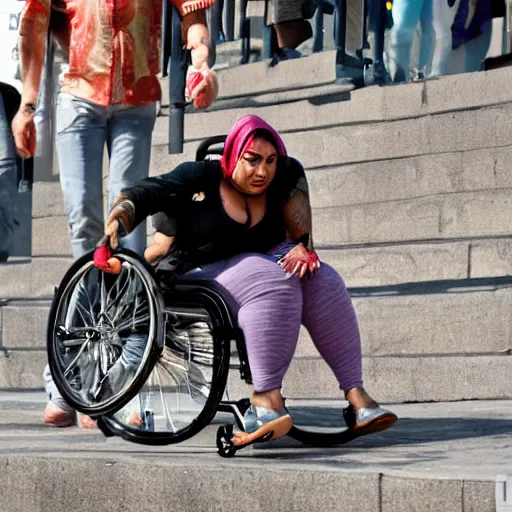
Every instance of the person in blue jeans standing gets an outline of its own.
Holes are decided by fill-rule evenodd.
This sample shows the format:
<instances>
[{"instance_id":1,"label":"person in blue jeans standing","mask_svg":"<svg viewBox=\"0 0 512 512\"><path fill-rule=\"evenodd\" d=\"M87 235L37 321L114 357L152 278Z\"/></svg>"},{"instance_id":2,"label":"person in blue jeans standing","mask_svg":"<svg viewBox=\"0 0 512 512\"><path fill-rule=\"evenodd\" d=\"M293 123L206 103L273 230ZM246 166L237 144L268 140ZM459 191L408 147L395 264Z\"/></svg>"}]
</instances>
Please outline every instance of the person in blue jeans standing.
<instances>
[{"instance_id":1,"label":"person in blue jeans standing","mask_svg":"<svg viewBox=\"0 0 512 512\"><path fill-rule=\"evenodd\" d=\"M429 76L438 76L446 73L446 65L448 57L452 49L452 39L451 28L456 15L460 0L395 0L392 7L393 27L390 36L390 53L396 63L395 82L409 81L411 52L418 24L421 24L421 34L417 78L425 78Z\"/></svg>"},{"instance_id":2,"label":"person in blue jeans standing","mask_svg":"<svg viewBox=\"0 0 512 512\"><path fill-rule=\"evenodd\" d=\"M9 255L14 228L14 200L16 192L16 181L17 177L16 166L16 154L12 135L7 116L1 84L0 85L0 263L7 261Z\"/></svg>"},{"instance_id":3,"label":"person in blue jeans standing","mask_svg":"<svg viewBox=\"0 0 512 512\"><path fill-rule=\"evenodd\" d=\"M109 206L123 188L134 185L149 174L152 133L156 117L156 103L161 97L159 80L161 36L162 2L153 0L103 0L27 0L20 18L20 51L23 86L21 104L12 124L17 151L24 159L34 154L36 141L34 119L48 31L58 43L65 57L67 68L61 77L56 116L56 141L61 185L69 224L73 258L77 259L94 248L103 235L103 152L106 145L110 161L108 184ZM209 36L206 24L205 9L213 4L213 0L170 0L181 16L184 41L190 51L194 70L186 86L195 108L205 108L215 100L218 88L215 74L208 69ZM47 366L44 375L49 401L44 414L44 422L56 426L67 426L75 423L75 415L60 396ZM122 242L124 246L142 255L146 245L145 226L141 226Z\"/></svg>"}]
</instances>

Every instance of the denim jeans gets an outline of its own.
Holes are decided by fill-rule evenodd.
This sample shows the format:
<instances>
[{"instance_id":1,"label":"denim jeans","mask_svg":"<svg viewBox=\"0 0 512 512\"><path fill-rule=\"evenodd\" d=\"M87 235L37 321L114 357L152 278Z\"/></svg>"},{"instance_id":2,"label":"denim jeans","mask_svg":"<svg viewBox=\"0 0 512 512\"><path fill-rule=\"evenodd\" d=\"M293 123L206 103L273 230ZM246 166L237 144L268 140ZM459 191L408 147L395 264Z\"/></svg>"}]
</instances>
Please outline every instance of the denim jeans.
<instances>
[{"instance_id":1,"label":"denim jeans","mask_svg":"<svg viewBox=\"0 0 512 512\"><path fill-rule=\"evenodd\" d=\"M447 67L448 58L452 50L452 26L460 4L460 0L456 0L452 3L445 0L434 0L433 9L433 26L435 33L435 47L432 62L432 66L430 76L440 76L448 74L449 71Z\"/></svg>"},{"instance_id":2,"label":"denim jeans","mask_svg":"<svg viewBox=\"0 0 512 512\"><path fill-rule=\"evenodd\" d=\"M61 182L71 234L72 252L75 259L93 249L104 233L102 178L103 150L106 143L110 161L108 184L108 201L109 207L122 189L134 185L142 179L148 176L149 170L152 133L156 117L156 104L139 106L121 105L104 107L66 93L60 93L57 104L56 127L57 136L56 140ZM122 245L142 255L146 244L146 231L144 223L123 240Z\"/></svg>"},{"instance_id":3,"label":"denim jeans","mask_svg":"<svg viewBox=\"0 0 512 512\"><path fill-rule=\"evenodd\" d=\"M6 115L2 93L0 93L0 261L6 259L9 253L14 227L14 202L16 195L16 182L17 178L16 157L14 143L10 126Z\"/></svg>"},{"instance_id":4,"label":"denim jeans","mask_svg":"<svg viewBox=\"0 0 512 512\"><path fill-rule=\"evenodd\" d=\"M71 234L72 252L75 260L93 249L104 233L102 165L104 145L107 145L110 162L108 187L109 193L108 201L109 207L122 189L134 185L149 174L151 139L156 116L156 105L133 106L125 105L103 107L66 93L60 93L57 102L56 130L57 134L56 141L61 182ZM143 255L146 244L146 229L144 223L122 241L122 245ZM47 365L44 372L45 387L50 401L68 413L73 411L63 400L55 385ZM136 337L127 343L127 356L136 359L141 355Z\"/></svg>"},{"instance_id":5,"label":"denim jeans","mask_svg":"<svg viewBox=\"0 0 512 512\"><path fill-rule=\"evenodd\" d=\"M397 75L403 80L407 81L409 78L411 52L418 23L421 20L421 36L420 51L418 67L419 70L425 70L429 74L435 43L435 33L433 27L433 0L395 0L393 3L392 13L393 17L393 28L390 35L390 49L391 57L396 61L396 71L395 80L398 81Z\"/></svg>"}]
</instances>

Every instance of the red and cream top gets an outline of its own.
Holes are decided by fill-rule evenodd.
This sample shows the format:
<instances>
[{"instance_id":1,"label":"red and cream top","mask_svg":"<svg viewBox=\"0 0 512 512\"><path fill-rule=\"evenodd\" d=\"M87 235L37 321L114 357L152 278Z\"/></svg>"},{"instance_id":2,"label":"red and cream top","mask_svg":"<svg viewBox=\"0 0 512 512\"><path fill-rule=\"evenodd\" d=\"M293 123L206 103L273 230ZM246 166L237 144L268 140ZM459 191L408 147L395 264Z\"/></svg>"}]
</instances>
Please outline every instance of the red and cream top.
<instances>
[{"instance_id":1,"label":"red and cream top","mask_svg":"<svg viewBox=\"0 0 512 512\"><path fill-rule=\"evenodd\" d=\"M60 43L69 63L69 70L63 74L61 90L103 106L121 104L142 105L160 100L161 92L157 75L160 70L160 60L162 9L162 0L27 0L21 17L36 22L30 25L38 30L47 30L52 16L52 29ZM173 5L177 8L182 16L191 12L212 6L214 0L172 0ZM56 25L53 20L58 20Z\"/></svg>"}]
</instances>

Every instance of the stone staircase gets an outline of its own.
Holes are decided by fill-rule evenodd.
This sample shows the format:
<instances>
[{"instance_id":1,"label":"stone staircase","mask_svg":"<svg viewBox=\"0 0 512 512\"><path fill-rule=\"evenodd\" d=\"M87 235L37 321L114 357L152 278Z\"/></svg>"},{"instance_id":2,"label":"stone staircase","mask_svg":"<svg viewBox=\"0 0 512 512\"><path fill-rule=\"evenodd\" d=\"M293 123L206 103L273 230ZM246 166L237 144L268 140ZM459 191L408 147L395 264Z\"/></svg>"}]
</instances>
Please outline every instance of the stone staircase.
<instances>
[{"instance_id":1,"label":"stone staircase","mask_svg":"<svg viewBox=\"0 0 512 512\"><path fill-rule=\"evenodd\" d=\"M299 159L307 169L313 204L315 241L322 259L340 270L351 289L360 321L363 338L365 385L378 401L390 402L444 401L512 398L510 379L512 364L512 178L508 165L512 152L512 112L511 69L442 78L428 82L351 91L336 85L331 51L268 68L264 62L219 71L222 96L211 111L186 113L184 154L167 155L167 116L158 118L153 139L151 176L166 172L182 161L192 159L202 138L227 132L233 122L244 113L258 113L282 133L290 154ZM46 318L53 290L71 262L67 225L59 182L35 182L33 192L32 257L0 266L1 328L0 389L33 389L42 388ZM303 332L295 361L287 378L285 392L305 398L330 398L339 396L334 379ZM247 394L234 377L229 386L233 396ZM166 86L164 81L163 112L166 108Z\"/></svg>"}]
</instances>

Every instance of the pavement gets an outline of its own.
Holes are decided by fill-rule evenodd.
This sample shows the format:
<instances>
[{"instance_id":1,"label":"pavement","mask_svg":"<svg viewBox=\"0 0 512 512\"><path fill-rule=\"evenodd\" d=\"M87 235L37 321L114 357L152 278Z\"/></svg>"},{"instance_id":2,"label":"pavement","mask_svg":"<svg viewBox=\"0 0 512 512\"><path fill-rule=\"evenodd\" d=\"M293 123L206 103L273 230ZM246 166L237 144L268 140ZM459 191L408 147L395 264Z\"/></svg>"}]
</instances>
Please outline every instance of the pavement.
<instances>
[{"instance_id":1,"label":"pavement","mask_svg":"<svg viewBox=\"0 0 512 512\"><path fill-rule=\"evenodd\" d=\"M41 420L45 402L44 393L1 392L0 400L0 511L129 510L172 510L191 511L214 510L323 510L366 510L374 512L425 511L491 512L506 510L506 497L496 499L496 490L503 475L512 475L512 400L439 403L396 404L389 407L399 415L399 422L390 430L358 439L343 446L327 448L306 447L288 438L241 451L232 459L222 459L216 454L215 433L218 425L229 422L229 416L220 415L202 432L184 443L161 447L150 447L129 443L119 438L106 438L98 431L85 431L77 427L58 429L45 426ZM302 403L311 416L326 422L339 415L340 404L332 401Z\"/></svg>"}]
</instances>

